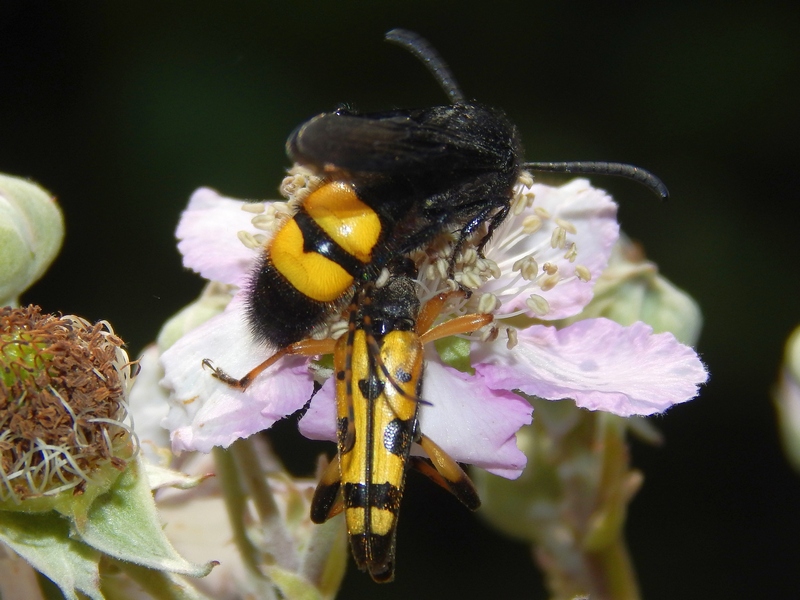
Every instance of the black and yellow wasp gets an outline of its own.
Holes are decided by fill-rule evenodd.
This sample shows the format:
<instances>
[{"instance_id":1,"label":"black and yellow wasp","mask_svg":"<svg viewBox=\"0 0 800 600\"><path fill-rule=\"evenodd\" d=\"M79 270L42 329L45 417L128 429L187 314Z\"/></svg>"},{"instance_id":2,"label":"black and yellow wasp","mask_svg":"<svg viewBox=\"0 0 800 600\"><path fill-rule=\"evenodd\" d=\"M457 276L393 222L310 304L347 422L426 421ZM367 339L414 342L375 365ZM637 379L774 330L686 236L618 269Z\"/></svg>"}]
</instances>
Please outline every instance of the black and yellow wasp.
<instances>
[{"instance_id":1,"label":"black and yellow wasp","mask_svg":"<svg viewBox=\"0 0 800 600\"><path fill-rule=\"evenodd\" d=\"M309 195L267 245L248 287L248 311L254 335L276 349L303 339L346 307L356 290L375 279L391 259L428 246L436 236L446 232L455 235L454 258L466 240L486 223L489 227L478 245L479 252L509 211L514 187L523 169L572 173L618 175L634 179L666 198L667 190L653 174L630 165L604 162L522 163L523 150L517 130L502 111L466 100L442 58L423 38L409 31L397 29L386 34L386 39L409 50L429 68L452 102L448 105L362 114L344 108L319 115L300 125L290 136L286 144L288 157L323 176L323 184Z\"/></svg>"}]
</instances>

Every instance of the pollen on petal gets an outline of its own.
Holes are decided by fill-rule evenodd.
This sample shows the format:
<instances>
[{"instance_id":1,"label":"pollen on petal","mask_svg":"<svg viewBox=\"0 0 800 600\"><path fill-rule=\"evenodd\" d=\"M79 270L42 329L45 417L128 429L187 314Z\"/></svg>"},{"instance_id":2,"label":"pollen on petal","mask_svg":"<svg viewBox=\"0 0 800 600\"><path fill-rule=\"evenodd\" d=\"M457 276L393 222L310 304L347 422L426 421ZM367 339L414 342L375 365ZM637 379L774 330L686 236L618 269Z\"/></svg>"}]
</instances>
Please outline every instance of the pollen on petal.
<instances>
[{"instance_id":1,"label":"pollen on petal","mask_svg":"<svg viewBox=\"0 0 800 600\"><path fill-rule=\"evenodd\" d=\"M593 410L604 410L622 416L654 414L665 410L673 404L690 400L697 395L699 385L705 382L708 376L704 366L693 349L679 343L671 333L653 334L653 329L641 322L625 327L607 319L600 318L578 321L562 329L541 325L535 325L519 333L519 345L511 352L499 344L476 347L472 359L477 373L492 389L518 389L527 394L549 399L572 398L579 406Z\"/></svg>"}]
</instances>

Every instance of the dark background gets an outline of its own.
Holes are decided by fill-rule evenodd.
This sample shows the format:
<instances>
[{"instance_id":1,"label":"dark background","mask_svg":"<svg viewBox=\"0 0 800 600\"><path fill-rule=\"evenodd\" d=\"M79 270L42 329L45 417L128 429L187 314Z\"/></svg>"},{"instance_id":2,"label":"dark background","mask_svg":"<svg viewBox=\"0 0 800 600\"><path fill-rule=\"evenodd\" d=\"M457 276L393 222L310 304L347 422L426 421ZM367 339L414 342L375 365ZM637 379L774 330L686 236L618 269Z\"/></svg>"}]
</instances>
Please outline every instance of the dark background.
<instances>
[{"instance_id":1,"label":"dark background","mask_svg":"<svg viewBox=\"0 0 800 600\"><path fill-rule=\"evenodd\" d=\"M53 2L4 0L0 5L0 171L33 178L59 197L67 222L67 242L54 266L23 298L46 308L110 321L136 354L154 337L163 321L199 293L201 280L182 269L172 233L192 190L206 184L236 198L274 198L285 167L284 139L300 121L345 102L363 109L440 104L446 100L427 72L405 52L381 42L384 31L401 25L429 37L448 61L467 95L505 109L521 128L530 160L600 159L628 161L650 168L668 182L673 199L662 205L633 183L595 179L621 202L621 223L676 284L690 291L703 307L706 323L699 347L712 375L700 398L656 419L668 442L661 448L633 446L633 460L647 478L629 513L628 537L645 598L796 598L800 590L800 480L782 457L769 396L787 334L800 322L798 185L800 10L795 2L702 3L678 0L663 4L611 2L323 2ZM400 526L397 582L379 588L356 570L349 571L341 597L424 598L546 598L525 546L496 535L441 491L412 477Z\"/></svg>"}]
</instances>

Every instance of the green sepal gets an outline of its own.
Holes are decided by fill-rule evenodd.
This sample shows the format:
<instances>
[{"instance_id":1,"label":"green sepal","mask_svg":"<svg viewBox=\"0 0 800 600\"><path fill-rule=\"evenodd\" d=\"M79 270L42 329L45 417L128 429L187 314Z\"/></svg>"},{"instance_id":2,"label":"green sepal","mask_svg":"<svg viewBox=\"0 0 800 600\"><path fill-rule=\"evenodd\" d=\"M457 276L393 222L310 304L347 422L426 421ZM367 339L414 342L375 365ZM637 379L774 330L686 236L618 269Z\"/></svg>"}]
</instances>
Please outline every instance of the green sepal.
<instances>
[{"instance_id":1,"label":"green sepal","mask_svg":"<svg viewBox=\"0 0 800 600\"><path fill-rule=\"evenodd\" d=\"M192 489L210 477L214 474L188 475L178 471L153 464L146 460L143 463L144 471L147 477L151 490L157 490L166 487L171 487L183 490Z\"/></svg>"}]
</instances>

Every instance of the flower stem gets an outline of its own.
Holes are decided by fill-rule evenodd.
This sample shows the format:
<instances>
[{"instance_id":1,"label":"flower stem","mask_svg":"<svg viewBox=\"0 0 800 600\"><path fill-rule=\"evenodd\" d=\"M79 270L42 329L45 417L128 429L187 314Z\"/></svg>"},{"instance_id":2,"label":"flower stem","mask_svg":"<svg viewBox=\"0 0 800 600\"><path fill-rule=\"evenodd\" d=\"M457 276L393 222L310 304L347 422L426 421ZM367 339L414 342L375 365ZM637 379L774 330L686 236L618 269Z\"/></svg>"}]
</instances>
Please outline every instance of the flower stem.
<instances>
[{"instance_id":1,"label":"flower stem","mask_svg":"<svg viewBox=\"0 0 800 600\"><path fill-rule=\"evenodd\" d=\"M213 451L216 468L216 474L220 481L220 486L223 493L234 537L234 542L239 550L245 567L257 578L264 577L259 566L261 560L261 554L246 534L245 516L247 512L247 497L240 480L234 459L230 452L219 447L215 447Z\"/></svg>"},{"instance_id":2,"label":"flower stem","mask_svg":"<svg viewBox=\"0 0 800 600\"><path fill-rule=\"evenodd\" d=\"M590 598L622 600L638 600L640 595L632 563L625 543L621 535L601 551L597 552L590 552L586 554L587 570L590 574L593 590L589 594Z\"/></svg>"}]
</instances>

